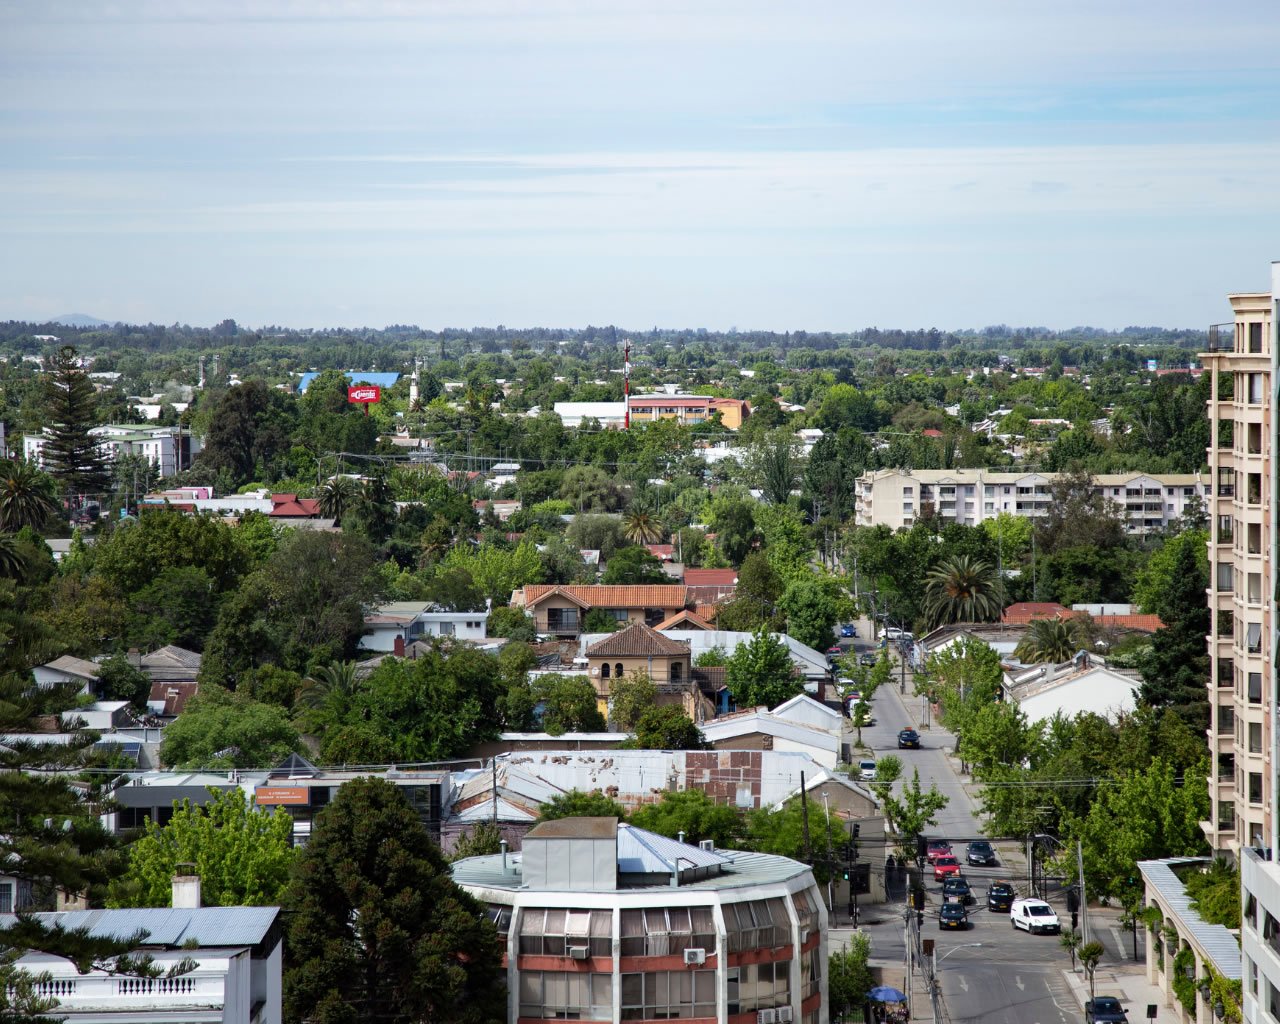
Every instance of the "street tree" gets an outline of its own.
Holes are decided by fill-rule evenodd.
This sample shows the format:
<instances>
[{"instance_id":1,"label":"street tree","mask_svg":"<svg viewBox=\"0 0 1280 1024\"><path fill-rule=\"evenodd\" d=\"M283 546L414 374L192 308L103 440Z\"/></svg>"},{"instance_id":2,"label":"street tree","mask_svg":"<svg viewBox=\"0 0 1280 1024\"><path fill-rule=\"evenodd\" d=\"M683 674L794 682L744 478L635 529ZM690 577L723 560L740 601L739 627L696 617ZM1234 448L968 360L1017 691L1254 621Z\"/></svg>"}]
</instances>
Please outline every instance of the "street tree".
<instances>
[{"instance_id":1,"label":"street tree","mask_svg":"<svg viewBox=\"0 0 1280 1024\"><path fill-rule=\"evenodd\" d=\"M382 779L361 778L346 783L317 817L308 845L302 850L287 900L294 911L287 938L289 968L283 981L286 1017L323 1024L407 1024L425 1020L447 1024L500 1024L507 1015L498 938L481 905L452 881L446 860L399 789Z\"/></svg>"},{"instance_id":2,"label":"street tree","mask_svg":"<svg viewBox=\"0 0 1280 1024\"><path fill-rule=\"evenodd\" d=\"M255 806L241 789L219 792L204 806L193 806L185 799L163 827L148 818L143 835L130 846L127 873L113 885L107 904L116 907L163 907L171 904L172 880L180 865L192 864L201 881L201 899L207 906L280 905L296 853L292 843L293 820L282 807L271 811Z\"/></svg>"},{"instance_id":3,"label":"street tree","mask_svg":"<svg viewBox=\"0 0 1280 1024\"><path fill-rule=\"evenodd\" d=\"M775 707L803 691L803 684L794 667L787 646L775 636L762 630L755 633L750 640L739 645L732 655L726 659L726 681L732 696L739 709L760 706Z\"/></svg>"},{"instance_id":4,"label":"street tree","mask_svg":"<svg viewBox=\"0 0 1280 1024\"><path fill-rule=\"evenodd\" d=\"M62 494L101 497L110 487L110 473L101 440L91 432L97 424L96 397L92 383L80 364L75 347L63 346L52 359L46 377L45 391L47 434L42 451L43 463L55 480Z\"/></svg>"},{"instance_id":5,"label":"street tree","mask_svg":"<svg viewBox=\"0 0 1280 1024\"><path fill-rule=\"evenodd\" d=\"M740 844L744 823L740 812L730 805L717 803L703 790L690 789L682 791L667 791L659 802L643 805L630 816L630 824L672 838L677 838L683 833L685 842L693 844L710 839L719 849L733 849Z\"/></svg>"},{"instance_id":6,"label":"street tree","mask_svg":"<svg viewBox=\"0 0 1280 1024\"><path fill-rule=\"evenodd\" d=\"M830 953L828 967L828 981L829 1003L832 1019L841 1019L856 1011L860 1012L875 981L869 962L871 951L871 935L864 931L854 931L846 942L845 946Z\"/></svg>"},{"instance_id":7,"label":"street tree","mask_svg":"<svg viewBox=\"0 0 1280 1024\"><path fill-rule=\"evenodd\" d=\"M919 769L914 769L911 782L900 787L900 792L894 794L895 782L886 781L881 775L878 767L876 780L870 785L879 798L888 824L897 835L900 850L907 856L914 856L915 838L923 834L928 827L936 824L936 814L947 806L949 801L932 782L927 792L921 788Z\"/></svg>"}]
</instances>

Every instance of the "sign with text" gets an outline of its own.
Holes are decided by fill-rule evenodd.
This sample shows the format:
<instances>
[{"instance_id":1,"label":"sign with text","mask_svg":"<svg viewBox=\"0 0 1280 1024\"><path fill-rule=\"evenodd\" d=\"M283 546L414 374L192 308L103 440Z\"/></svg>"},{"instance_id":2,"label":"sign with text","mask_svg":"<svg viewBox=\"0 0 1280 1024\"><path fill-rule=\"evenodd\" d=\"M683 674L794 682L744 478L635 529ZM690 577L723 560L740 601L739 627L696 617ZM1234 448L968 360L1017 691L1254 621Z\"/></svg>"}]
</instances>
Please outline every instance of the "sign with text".
<instances>
[{"instance_id":1,"label":"sign with text","mask_svg":"<svg viewBox=\"0 0 1280 1024\"><path fill-rule=\"evenodd\" d=\"M310 804L309 787L303 786L260 786L255 788L255 801L259 806L278 805L306 805Z\"/></svg>"},{"instance_id":2,"label":"sign with text","mask_svg":"<svg viewBox=\"0 0 1280 1024\"><path fill-rule=\"evenodd\" d=\"M363 385L353 385L348 387L348 402L356 404L365 404L376 403L380 401L381 389L379 385Z\"/></svg>"}]
</instances>

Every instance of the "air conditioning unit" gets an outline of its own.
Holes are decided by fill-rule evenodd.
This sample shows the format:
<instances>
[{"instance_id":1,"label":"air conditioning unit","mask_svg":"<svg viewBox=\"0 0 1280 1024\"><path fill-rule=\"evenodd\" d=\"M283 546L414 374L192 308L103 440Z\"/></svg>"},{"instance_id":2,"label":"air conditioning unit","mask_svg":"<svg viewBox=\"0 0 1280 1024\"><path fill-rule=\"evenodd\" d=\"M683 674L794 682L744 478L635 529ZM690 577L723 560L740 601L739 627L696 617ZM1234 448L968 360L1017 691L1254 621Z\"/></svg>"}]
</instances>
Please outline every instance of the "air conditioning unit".
<instances>
[{"instance_id":1,"label":"air conditioning unit","mask_svg":"<svg viewBox=\"0 0 1280 1024\"><path fill-rule=\"evenodd\" d=\"M586 960L589 956L589 946L568 946L568 953L571 958L577 960Z\"/></svg>"},{"instance_id":2,"label":"air conditioning unit","mask_svg":"<svg viewBox=\"0 0 1280 1024\"><path fill-rule=\"evenodd\" d=\"M699 842L699 849L710 852L715 852L714 840L708 839L704 839Z\"/></svg>"},{"instance_id":3,"label":"air conditioning unit","mask_svg":"<svg viewBox=\"0 0 1280 1024\"><path fill-rule=\"evenodd\" d=\"M776 1009L764 1009L757 1012L757 1024L778 1024L778 1013Z\"/></svg>"},{"instance_id":4,"label":"air conditioning unit","mask_svg":"<svg viewBox=\"0 0 1280 1024\"><path fill-rule=\"evenodd\" d=\"M705 963L706 959L706 950L702 948L687 948L683 954L685 965L701 965Z\"/></svg>"},{"instance_id":5,"label":"air conditioning unit","mask_svg":"<svg viewBox=\"0 0 1280 1024\"><path fill-rule=\"evenodd\" d=\"M794 1019L792 1006L779 1007L777 1011L779 1024L790 1024Z\"/></svg>"}]
</instances>

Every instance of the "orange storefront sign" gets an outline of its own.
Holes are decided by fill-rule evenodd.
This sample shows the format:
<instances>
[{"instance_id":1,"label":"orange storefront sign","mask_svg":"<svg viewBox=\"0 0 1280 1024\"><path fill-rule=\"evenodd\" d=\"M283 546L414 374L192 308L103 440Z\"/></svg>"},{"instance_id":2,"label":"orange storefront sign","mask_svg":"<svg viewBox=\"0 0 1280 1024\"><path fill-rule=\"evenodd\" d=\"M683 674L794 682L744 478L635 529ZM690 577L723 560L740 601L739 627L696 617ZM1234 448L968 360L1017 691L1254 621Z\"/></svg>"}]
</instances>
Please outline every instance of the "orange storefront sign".
<instances>
[{"instance_id":1,"label":"orange storefront sign","mask_svg":"<svg viewBox=\"0 0 1280 1024\"><path fill-rule=\"evenodd\" d=\"M258 805L309 805L309 787L301 786L260 786L255 789L255 800Z\"/></svg>"}]
</instances>

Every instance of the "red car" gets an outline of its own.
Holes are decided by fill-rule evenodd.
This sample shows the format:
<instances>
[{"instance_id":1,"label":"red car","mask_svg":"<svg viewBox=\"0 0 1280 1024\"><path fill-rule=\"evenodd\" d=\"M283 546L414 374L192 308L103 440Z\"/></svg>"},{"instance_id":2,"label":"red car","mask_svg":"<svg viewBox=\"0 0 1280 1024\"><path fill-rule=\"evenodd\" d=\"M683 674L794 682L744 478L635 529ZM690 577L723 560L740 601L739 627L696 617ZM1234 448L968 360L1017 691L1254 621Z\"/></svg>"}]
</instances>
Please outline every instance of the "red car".
<instances>
[{"instance_id":1,"label":"red car","mask_svg":"<svg viewBox=\"0 0 1280 1024\"><path fill-rule=\"evenodd\" d=\"M949 843L944 840L934 840L928 842L926 849L926 859L931 865L940 856L944 856L951 855L953 851Z\"/></svg>"},{"instance_id":2,"label":"red car","mask_svg":"<svg viewBox=\"0 0 1280 1024\"><path fill-rule=\"evenodd\" d=\"M936 858L933 863L934 875L934 880L941 880L953 875L959 875L963 872L961 865L957 858L951 855L944 855Z\"/></svg>"}]
</instances>

